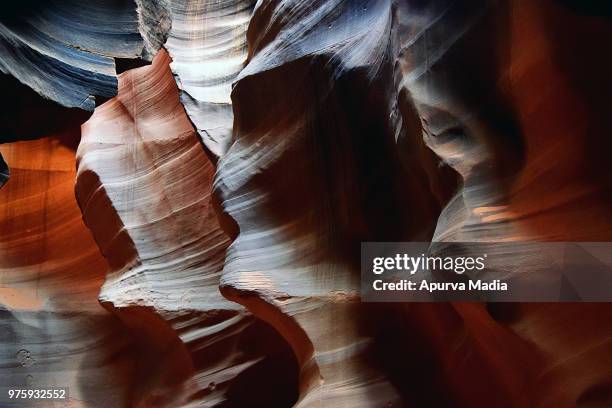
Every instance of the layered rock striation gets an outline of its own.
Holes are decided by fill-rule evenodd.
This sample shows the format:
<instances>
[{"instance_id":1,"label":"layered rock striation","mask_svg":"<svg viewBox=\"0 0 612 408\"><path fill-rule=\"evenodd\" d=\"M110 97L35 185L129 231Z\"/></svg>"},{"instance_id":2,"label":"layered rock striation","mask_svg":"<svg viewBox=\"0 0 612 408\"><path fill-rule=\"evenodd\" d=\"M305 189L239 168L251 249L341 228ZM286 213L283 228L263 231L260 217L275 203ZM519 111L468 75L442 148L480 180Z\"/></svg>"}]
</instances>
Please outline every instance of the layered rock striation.
<instances>
[{"instance_id":1,"label":"layered rock striation","mask_svg":"<svg viewBox=\"0 0 612 408\"><path fill-rule=\"evenodd\" d=\"M177 89L169 68L170 59L166 51L160 51L151 66L132 70L119 76L119 95L97 109L91 119L83 125L81 142L78 151L77 197L85 220L111 267L99 297L103 305L117 314L127 327L138 335L153 339L147 342L151 353L159 353L160 359L142 363L157 372L149 389L144 389L138 404L184 404L195 398L205 404L221 403L233 380L248 369L257 369L256 365L267 357L257 348L245 349L244 341L255 336L271 336L241 306L223 299L218 290L218 283L228 239L218 225L210 199L213 168L179 102ZM277 361L276 370L290 367L292 355L283 354L282 349L269 352L288 361ZM286 398L282 392L271 398ZM282 374L290 381L291 372ZM273 378L274 372L264 368ZM275 341L281 349L283 342Z\"/></svg>"},{"instance_id":2,"label":"layered rock striation","mask_svg":"<svg viewBox=\"0 0 612 408\"><path fill-rule=\"evenodd\" d=\"M232 96L234 109L234 143L219 162L214 186L229 226L234 221L237 235L228 250L221 285L225 297L240 303L274 326L291 344L301 366L300 399L297 406L370 407L401 404L401 392L377 362L374 316L375 308L359 303L359 242L381 240L426 239L432 231L441 202L437 194L444 194L443 173L413 128L403 125L416 119L406 105L406 95L399 92L395 68L397 50L395 16L390 2L356 1L324 1L309 3L294 1L267 1L258 3L248 29L250 61L238 77ZM408 154L415 162L404 166L395 143L399 137L414 138Z\"/></svg>"},{"instance_id":3,"label":"layered rock striation","mask_svg":"<svg viewBox=\"0 0 612 408\"><path fill-rule=\"evenodd\" d=\"M612 37L609 9L605 5L567 0L526 1L280 0L105 0L92 3L32 0L8 6L0 17L0 67L7 96L2 108L0 158L0 339L0 383L12 386L43 385L70 386L73 406L333 407L432 406L569 407L610 405L612 329L608 304L437 303L369 304L360 300L360 243L371 241L433 241L441 252L460 242L495 243L495 258L525 273L550 261L537 254L524 254L509 244L526 241L610 241L610 195L608 95L612 63L602 55Z\"/></svg>"},{"instance_id":4,"label":"layered rock striation","mask_svg":"<svg viewBox=\"0 0 612 408\"><path fill-rule=\"evenodd\" d=\"M106 98L114 96L118 90L114 58L130 59L149 58L163 42L155 39L139 22L150 23L152 19L140 19L136 4L133 0L106 0L84 3L76 0L60 1L27 0L20 2L14 2L6 6L0 18L0 71L13 76L43 96L67 107L75 107L90 111L94 109L96 96ZM169 28L167 23L155 32L163 38L163 31Z\"/></svg>"},{"instance_id":5,"label":"layered rock striation","mask_svg":"<svg viewBox=\"0 0 612 408\"><path fill-rule=\"evenodd\" d=\"M171 68L175 76L180 92L181 102L205 145L210 152L217 156L223 155L232 142L233 113L230 96L233 82L246 63L247 53L246 31L255 2L254 0L224 0L220 1L202 0L169 0L168 4L172 18L172 26L165 46L172 58Z\"/></svg>"}]
</instances>

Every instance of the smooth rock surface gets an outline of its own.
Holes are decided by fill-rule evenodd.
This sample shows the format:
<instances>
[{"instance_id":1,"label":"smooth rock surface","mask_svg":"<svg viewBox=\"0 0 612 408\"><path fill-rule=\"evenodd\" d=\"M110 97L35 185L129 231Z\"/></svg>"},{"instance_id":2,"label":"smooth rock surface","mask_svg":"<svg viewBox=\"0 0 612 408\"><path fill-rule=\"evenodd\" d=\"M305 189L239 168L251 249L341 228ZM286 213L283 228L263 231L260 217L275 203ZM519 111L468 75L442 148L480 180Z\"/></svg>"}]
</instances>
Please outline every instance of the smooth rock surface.
<instances>
[{"instance_id":1,"label":"smooth rock surface","mask_svg":"<svg viewBox=\"0 0 612 408\"><path fill-rule=\"evenodd\" d=\"M415 119L399 109L401 100L394 78L395 50L392 3L384 1L320 1L312 3L297 1L259 1L250 24L248 36L251 59L238 78L233 94L235 142L219 162L214 186L226 215L236 223L238 233L228 250L221 283L224 296L243 304L257 316L273 325L291 344L301 366L300 406L368 407L401 405L401 392L381 367L376 353L374 307L359 302L359 250L361 241L416 239L431 234L441 204L435 193L444 189L442 172L437 168L435 158L417 137L411 150L415 162L404 167L397 152L396 138L408 130L401 124Z\"/></svg>"},{"instance_id":2,"label":"smooth rock surface","mask_svg":"<svg viewBox=\"0 0 612 408\"><path fill-rule=\"evenodd\" d=\"M70 387L70 407L119 405L128 399L129 390L136 381L133 375L133 344L117 320L102 308L96 300L108 266L83 222L74 195L75 164L74 151L62 143L62 137L48 137L39 140L0 146L0 151L13 165L11 181L0 191L0 323L0 383L4 386L23 387L33 385Z\"/></svg>"},{"instance_id":3,"label":"smooth rock surface","mask_svg":"<svg viewBox=\"0 0 612 408\"><path fill-rule=\"evenodd\" d=\"M183 405L193 400L208 406L219 404L232 398L227 395L236 379L247 370L261 370L272 379L280 369L285 378L281 382L291 382L291 372L282 372L284 368L291 370L292 355L283 352L283 342L272 337L267 340L279 348L268 352L281 360L270 370L258 363L267 359L260 347L245 349L244 343L254 336L271 336L241 306L223 299L218 290L218 283L228 239L218 225L210 200L213 168L179 102L177 89L169 68L170 59L166 51L160 51L151 66L132 70L119 76L119 95L95 110L90 120L83 125L81 142L78 149L77 197L86 222L112 268L100 293L100 301L117 315L131 331L157 340L149 342L151 353L162 353L159 361L146 363L147 368L160 373L149 377L154 383L140 395L139 405ZM285 399L286 391L267 395L267 387L261 386L261 395L253 401Z\"/></svg>"},{"instance_id":4,"label":"smooth rock surface","mask_svg":"<svg viewBox=\"0 0 612 408\"><path fill-rule=\"evenodd\" d=\"M161 45L160 41L153 41L144 33L146 42L141 35L136 3L131 0L104 0L86 3L76 0L27 0L7 5L0 16L0 71L11 75L43 96L68 107L75 107L91 111L95 108L95 97L112 97L118 92L114 58L150 58L155 46ZM168 28L166 23L161 29Z\"/></svg>"},{"instance_id":5,"label":"smooth rock surface","mask_svg":"<svg viewBox=\"0 0 612 408\"><path fill-rule=\"evenodd\" d=\"M0 194L0 384L70 386L70 406L262 408L311 407L598 407L612 406L612 323L609 303L444 303L366 304L358 297L361 241L434 241L441 248L459 241L494 242L497 262L525 266L525 254L506 245L520 241L612 241L609 96L612 60L606 53L612 38L612 11L604 2L569 0L454 1L360 0L106 0L93 2L29 0L4 6L0 19L0 62L3 96L0 119L0 152L0 185L11 175ZM538 267L550 261L535 256Z\"/></svg>"},{"instance_id":6,"label":"smooth rock surface","mask_svg":"<svg viewBox=\"0 0 612 408\"><path fill-rule=\"evenodd\" d=\"M229 147L232 141L233 115L230 96L233 82L246 63L247 53L246 31L255 0L168 0L172 21L172 26L165 46L172 58L171 68L181 93L181 100L189 117L207 148L216 156L222 156Z\"/></svg>"}]
</instances>

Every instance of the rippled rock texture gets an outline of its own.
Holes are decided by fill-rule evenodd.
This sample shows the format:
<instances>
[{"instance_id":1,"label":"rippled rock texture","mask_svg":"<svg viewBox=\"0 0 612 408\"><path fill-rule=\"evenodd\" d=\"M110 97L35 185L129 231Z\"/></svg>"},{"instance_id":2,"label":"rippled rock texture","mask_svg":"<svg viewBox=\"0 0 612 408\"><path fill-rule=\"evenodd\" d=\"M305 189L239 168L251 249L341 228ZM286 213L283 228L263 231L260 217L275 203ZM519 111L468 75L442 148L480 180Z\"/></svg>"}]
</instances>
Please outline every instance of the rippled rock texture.
<instances>
[{"instance_id":1,"label":"rippled rock texture","mask_svg":"<svg viewBox=\"0 0 612 408\"><path fill-rule=\"evenodd\" d=\"M225 153L232 141L232 132L233 116L230 96L233 82L246 63L247 53L247 44L246 33L255 0L167 0L172 18L172 26L166 46L173 60L171 67L181 94L181 100L190 119L194 125L207 149L215 155L220 156Z\"/></svg>"},{"instance_id":2,"label":"rippled rock texture","mask_svg":"<svg viewBox=\"0 0 612 408\"><path fill-rule=\"evenodd\" d=\"M36 141L20 142L1 147L3 155L13 164L11 180L2 190L0 229L1 259L0 317L2 346L0 350L0 382L3 386L22 387L31 384L44 386L66 384L75 400L83 400L83 405L102 406L121 404L126 400L134 381L132 360L130 356L130 339L121 331L117 320L104 311L97 301L97 294L107 271L107 265L84 223L74 196L75 164L74 150L64 142L67 136L54 135Z\"/></svg>"},{"instance_id":3,"label":"rippled rock texture","mask_svg":"<svg viewBox=\"0 0 612 408\"><path fill-rule=\"evenodd\" d=\"M116 94L117 83L114 58L134 59L143 57L147 58L157 50L152 48L161 44L150 39L144 30L141 36L136 3L132 0L103 0L85 3L77 0L54 0L48 1L27 0L6 4L0 17L0 71L13 76L43 96L67 107L76 107L91 111L95 108L95 97L110 97Z\"/></svg>"},{"instance_id":4,"label":"rippled rock texture","mask_svg":"<svg viewBox=\"0 0 612 408\"><path fill-rule=\"evenodd\" d=\"M210 199L213 168L179 102L177 89L169 68L170 59L165 51L161 51L150 66L132 70L119 76L119 95L101 106L83 126L77 155L78 165L76 193L85 220L111 268L99 296L101 303L119 317L129 329L153 340L147 342L150 352L165 357L145 364L156 373L153 394L142 397L142 405L185 404L198 395L207 404L223 401L228 389L248 370L290 385L292 357L288 351L283 354L283 342L239 306L224 299L217 289L228 238L219 227ZM275 405L284 398L285 392L264 395L270 388L262 383L259 397L252 400ZM256 345L269 336L279 349L273 350L267 344L267 356ZM265 359L276 358L276 367L268 370ZM290 372L277 372L286 367Z\"/></svg>"},{"instance_id":5,"label":"rippled rock texture","mask_svg":"<svg viewBox=\"0 0 612 408\"><path fill-rule=\"evenodd\" d=\"M92 2L30 0L4 7L0 20L0 81L5 92L0 112L0 269L0 384L70 386L70 406L129 407L319 407L330 408L437 406L468 407L612 407L612 307L608 304L361 303L359 292L360 243L370 241L502 242L519 241L610 241L612 237L609 98L612 62L606 52L612 39L612 12L601 2L561 0L456 1L366 0L108 0ZM498 246L498 260L517 263L521 257Z\"/></svg>"}]
</instances>

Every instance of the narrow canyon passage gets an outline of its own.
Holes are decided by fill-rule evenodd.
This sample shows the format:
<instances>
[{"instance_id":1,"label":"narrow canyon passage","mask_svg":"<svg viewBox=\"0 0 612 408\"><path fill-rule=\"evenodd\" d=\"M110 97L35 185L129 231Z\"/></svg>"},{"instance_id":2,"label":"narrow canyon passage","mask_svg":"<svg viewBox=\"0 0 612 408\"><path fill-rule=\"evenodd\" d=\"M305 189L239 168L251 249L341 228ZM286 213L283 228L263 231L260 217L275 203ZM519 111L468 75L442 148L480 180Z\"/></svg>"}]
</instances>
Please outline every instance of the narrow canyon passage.
<instances>
[{"instance_id":1,"label":"narrow canyon passage","mask_svg":"<svg viewBox=\"0 0 612 408\"><path fill-rule=\"evenodd\" d=\"M0 85L3 91L0 120L0 406L289 408L470 407L612 407L612 302L369 302L362 298L364 243L425 242L450 256L458 245L469 256L474 244L491 244L490 263L527 276L550 266L544 254L534 257L513 244L545 242L612 243L612 172L607 160L612 129L609 118L612 60L605 52L612 38L611 8L598 1L432 0L102 0L88 4L74 0L26 0L0 12ZM69 397L54 401L7 400L8 390L66 387Z\"/></svg>"}]
</instances>

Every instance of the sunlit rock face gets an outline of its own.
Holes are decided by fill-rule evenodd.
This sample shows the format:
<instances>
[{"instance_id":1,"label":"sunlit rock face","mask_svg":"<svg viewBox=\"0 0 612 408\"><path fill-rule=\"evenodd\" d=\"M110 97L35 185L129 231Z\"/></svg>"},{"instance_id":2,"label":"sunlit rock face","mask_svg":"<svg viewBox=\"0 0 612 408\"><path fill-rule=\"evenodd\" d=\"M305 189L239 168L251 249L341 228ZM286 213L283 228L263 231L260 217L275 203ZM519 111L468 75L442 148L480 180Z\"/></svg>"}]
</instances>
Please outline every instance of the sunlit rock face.
<instances>
[{"instance_id":1,"label":"sunlit rock face","mask_svg":"<svg viewBox=\"0 0 612 408\"><path fill-rule=\"evenodd\" d=\"M173 60L171 67L180 91L180 97L188 115L208 150L217 156L222 155L231 145L233 117L230 95L233 81L245 65L247 54L246 31L255 0L167 0L172 18L172 26L166 46Z\"/></svg>"},{"instance_id":2,"label":"sunlit rock face","mask_svg":"<svg viewBox=\"0 0 612 408\"><path fill-rule=\"evenodd\" d=\"M214 309L221 302L229 307L233 305L219 297L215 279L220 270L228 239L218 226L210 204L210 181L214 171L179 103L176 87L168 68L169 56L161 51L152 66L132 70L120 76L120 94L100 107L82 127L82 136L78 151L78 174L76 192L86 222L92 230L104 254L112 261L113 271L101 296L119 306L144 298L136 293L143 291L142 284L150 285L145 291L156 295L149 305L168 311L180 310L180 299L195 309L209 306ZM168 273L176 279L191 283L176 290L172 281L162 278ZM200 285L209 290L186 290L192 285L195 289ZM108 222L114 218L117 224Z\"/></svg>"},{"instance_id":3,"label":"sunlit rock face","mask_svg":"<svg viewBox=\"0 0 612 408\"><path fill-rule=\"evenodd\" d=\"M0 246L2 253L0 260L0 361L0 382L3 386L22 387L33 385L53 385L70 387L71 406L119 406L127 401L134 379L132 342L122 329L118 321L100 306L96 299L108 266L83 222L74 195L75 164L74 151L65 141L75 134L64 134L33 141L0 146L0 151L13 165L11 181L0 192Z\"/></svg>"},{"instance_id":4,"label":"sunlit rock face","mask_svg":"<svg viewBox=\"0 0 612 408\"><path fill-rule=\"evenodd\" d=\"M179 102L177 89L169 68L170 58L164 50L155 57L152 66L132 70L119 76L119 94L99 108L83 127L78 153L77 197L86 222L112 268L99 295L101 303L117 314L128 328L155 339L149 343L151 353L160 353L160 359L148 367L158 373L151 388L144 391L140 404L182 404L199 397L204 404L220 403L236 379L248 369L261 371L261 375L273 378L280 370L290 390L293 356L282 351L283 341L278 340L239 305L225 300L218 291L218 283L228 239L219 226L210 202L210 189L214 170ZM269 350L278 360L272 370L258 363L266 358L260 347L246 349L243 342L254 341L253 336L270 337L280 350ZM266 401L268 388L262 384L260 397L254 401ZM285 391L272 396L272 402L285 397Z\"/></svg>"}]
</instances>

